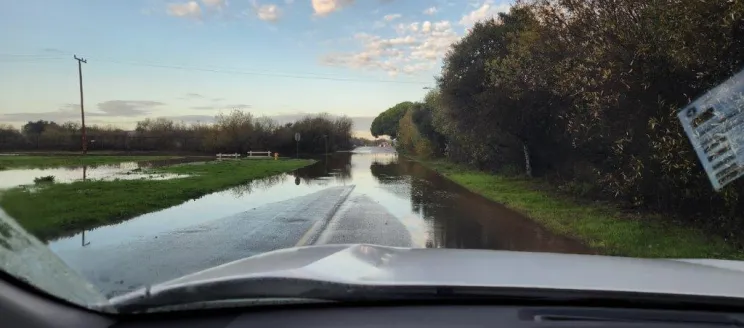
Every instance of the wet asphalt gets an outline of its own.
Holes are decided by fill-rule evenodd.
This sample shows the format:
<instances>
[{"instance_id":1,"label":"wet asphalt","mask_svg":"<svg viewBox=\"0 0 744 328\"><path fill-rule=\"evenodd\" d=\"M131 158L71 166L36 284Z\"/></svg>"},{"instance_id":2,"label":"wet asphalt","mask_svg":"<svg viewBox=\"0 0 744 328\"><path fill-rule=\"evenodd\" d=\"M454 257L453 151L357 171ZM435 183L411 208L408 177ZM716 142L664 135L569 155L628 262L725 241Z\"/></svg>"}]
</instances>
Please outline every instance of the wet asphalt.
<instances>
[{"instance_id":1,"label":"wet asphalt","mask_svg":"<svg viewBox=\"0 0 744 328\"><path fill-rule=\"evenodd\" d=\"M114 296L145 286L162 282L214 266L276 249L317 244L365 243L404 247L463 248L580 253L591 253L587 247L564 237L553 235L527 218L468 191L417 163L400 158L388 149L367 148L358 153L340 153L323 158L316 164L290 173L258 180L160 211L147 214L119 224L100 228L50 242L48 247L67 264L88 280L106 296Z\"/></svg>"},{"instance_id":2,"label":"wet asphalt","mask_svg":"<svg viewBox=\"0 0 744 328\"><path fill-rule=\"evenodd\" d=\"M332 187L301 197L269 204L206 223L176 230L163 234L100 247L63 251L56 253L69 265L74 268L108 296L120 294L145 285L165 281L208 268L272 250L312 244L325 229L327 224L354 188L353 186Z\"/></svg>"}]
</instances>

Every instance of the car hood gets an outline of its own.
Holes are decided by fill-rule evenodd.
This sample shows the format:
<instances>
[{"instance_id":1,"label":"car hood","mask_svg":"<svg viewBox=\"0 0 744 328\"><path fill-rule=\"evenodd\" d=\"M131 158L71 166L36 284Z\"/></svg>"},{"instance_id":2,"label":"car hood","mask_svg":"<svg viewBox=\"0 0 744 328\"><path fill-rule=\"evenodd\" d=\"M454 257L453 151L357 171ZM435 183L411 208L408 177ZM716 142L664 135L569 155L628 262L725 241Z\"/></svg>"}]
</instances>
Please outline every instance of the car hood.
<instances>
[{"instance_id":1,"label":"car hood","mask_svg":"<svg viewBox=\"0 0 744 328\"><path fill-rule=\"evenodd\" d=\"M228 263L111 299L113 305L135 303L139 298L170 294L174 297L184 297L172 291L185 289L191 291L212 290L223 283L240 281L257 283L228 286L228 290L250 285L250 295L266 295L283 289L266 282L269 277L289 281L314 281L325 285L362 286L368 287L435 286L487 287L625 292L744 298L744 262L719 260L691 259L651 259L548 253L483 250L400 248L361 244L349 245L323 245L283 249Z\"/></svg>"}]
</instances>

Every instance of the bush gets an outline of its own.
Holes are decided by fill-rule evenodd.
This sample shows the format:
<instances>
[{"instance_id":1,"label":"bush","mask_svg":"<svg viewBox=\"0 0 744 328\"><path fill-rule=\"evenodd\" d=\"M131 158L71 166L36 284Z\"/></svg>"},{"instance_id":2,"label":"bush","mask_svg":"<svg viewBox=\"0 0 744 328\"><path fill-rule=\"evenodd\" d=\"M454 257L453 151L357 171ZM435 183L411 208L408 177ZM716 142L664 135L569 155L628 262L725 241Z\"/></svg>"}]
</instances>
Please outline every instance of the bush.
<instances>
[{"instance_id":1,"label":"bush","mask_svg":"<svg viewBox=\"0 0 744 328\"><path fill-rule=\"evenodd\" d=\"M44 176L40 177L34 178L34 183L37 184L54 183L55 179L55 177L53 176Z\"/></svg>"}]
</instances>

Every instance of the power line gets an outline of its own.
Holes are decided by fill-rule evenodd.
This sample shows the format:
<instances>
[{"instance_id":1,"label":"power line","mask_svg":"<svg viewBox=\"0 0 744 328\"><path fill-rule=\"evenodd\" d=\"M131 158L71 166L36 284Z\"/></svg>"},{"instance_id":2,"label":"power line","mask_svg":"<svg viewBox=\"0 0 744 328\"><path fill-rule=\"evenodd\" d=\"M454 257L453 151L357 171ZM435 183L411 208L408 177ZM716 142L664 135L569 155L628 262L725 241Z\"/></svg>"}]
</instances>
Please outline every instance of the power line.
<instances>
[{"instance_id":1,"label":"power line","mask_svg":"<svg viewBox=\"0 0 744 328\"><path fill-rule=\"evenodd\" d=\"M14 57L18 58L25 57L39 57L50 56L47 54L16 54L0 53L0 56L9 57Z\"/></svg>"},{"instance_id":2,"label":"power line","mask_svg":"<svg viewBox=\"0 0 744 328\"><path fill-rule=\"evenodd\" d=\"M198 67L186 65L160 64L162 63L147 62L124 60L108 57L91 57L98 62L104 62L124 64L144 66L171 68L172 65L180 68L189 69L193 68L201 70L218 70L222 72L225 71L237 71L243 73L257 74L260 73L286 75L290 75L294 76L298 75L309 76L331 77L334 75L338 76L340 74L318 73L297 72L287 73L255 69L246 69L238 67L220 66L204 66ZM0 54L0 56L25 56L29 57L36 56L45 56L47 55L35 54ZM73 54L59 50L55 52L63 54L71 55ZM418 83L418 81L402 81L408 83ZM358 79L361 80L379 81L381 80ZM347 78L340 77L343 79L348 80ZM64 57L56 57L60 59ZM396 82L402 82L400 81L393 81Z\"/></svg>"},{"instance_id":3,"label":"power line","mask_svg":"<svg viewBox=\"0 0 744 328\"><path fill-rule=\"evenodd\" d=\"M223 66L210 66L201 67L202 69L223 70L237 71L253 73L253 72L262 73L287 74L317 76L330 76L337 75L339 74L317 73L298 72L288 73L274 72L265 70L249 69L243 70L242 68ZM166 65L184 67L190 67L187 65L181 65L163 64L133 61L127 61L109 57L93 57L94 60L100 62L114 62L123 64L140 65ZM3 56L13 57L10 59L27 59L25 57L47 56L48 55L36 54L4 54L0 53L0 61ZM67 57L48 57L51 58L67 59ZM59 51L61 53L71 55L73 54Z\"/></svg>"},{"instance_id":4,"label":"power line","mask_svg":"<svg viewBox=\"0 0 744 328\"><path fill-rule=\"evenodd\" d=\"M355 82L384 83L409 84L428 84L431 82L415 81L378 80L366 79L341 78L318 76L297 75L285 73L269 73L228 70L214 69L194 67L181 66L158 64L152 64L131 62L113 61L109 60L104 62L120 64L151 67L183 70L209 72L229 74L248 75L275 77L303 79L324 80Z\"/></svg>"},{"instance_id":5,"label":"power line","mask_svg":"<svg viewBox=\"0 0 744 328\"><path fill-rule=\"evenodd\" d=\"M101 57L92 59L97 62L104 62L116 64L137 66L157 68L218 73L227 74L257 76L300 79L340 81L345 82L380 83L403 84L429 84L432 82L418 81L405 81L393 80L371 79L364 79L324 76L315 74L305 73L303 75L292 73L287 73L263 71L254 71L256 70L247 71L228 68L214 68L190 66L140 62L132 61L125 61ZM36 55L27 54L0 54L0 56L32 57ZM61 57L45 57L49 59L56 59ZM1 63L4 58L0 58Z\"/></svg>"},{"instance_id":6,"label":"power line","mask_svg":"<svg viewBox=\"0 0 744 328\"><path fill-rule=\"evenodd\" d=\"M29 63L39 62L50 61L67 59L67 57L46 57L24 58L4 58L0 57L0 63L24 63L31 62Z\"/></svg>"}]
</instances>

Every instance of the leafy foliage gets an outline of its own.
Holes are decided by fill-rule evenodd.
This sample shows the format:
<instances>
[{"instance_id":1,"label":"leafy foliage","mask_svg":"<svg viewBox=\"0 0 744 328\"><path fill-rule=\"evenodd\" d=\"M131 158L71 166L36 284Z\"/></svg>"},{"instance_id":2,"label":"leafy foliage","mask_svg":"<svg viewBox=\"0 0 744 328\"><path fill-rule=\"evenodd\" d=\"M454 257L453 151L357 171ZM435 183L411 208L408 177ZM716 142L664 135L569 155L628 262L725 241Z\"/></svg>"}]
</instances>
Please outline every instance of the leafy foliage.
<instances>
[{"instance_id":1,"label":"leafy foliage","mask_svg":"<svg viewBox=\"0 0 744 328\"><path fill-rule=\"evenodd\" d=\"M524 168L526 152L534 174L566 186L581 186L582 191L591 190L593 197L613 199L629 207L667 212L696 225L742 240L744 204L739 197L744 191L744 182L739 180L718 193L713 191L676 117L676 111L738 71L744 66L744 3L735 1L555 0L532 0L517 4L497 18L476 23L466 36L452 46L444 61L436 92L427 96L434 131L442 137L425 132L430 116L414 115L400 121L401 136L425 136L429 141L444 140L443 154L453 161L495 171L508 167ZM417 129L406 132L412 125Z\"/></svg>"},{"instance_id":2,"label":"leafy foliage","mask_svg":"<svg viewBox=\"0 0 744 328\"><path fill-rule=\"evenodd\" d=\"M397 145L398 150L404 153L415 155L423 158L427 158L442 155L445 143L445 137L434 128L434 107L437 101L437 95L436 91L432 91L427 96L424 102L417 102L410 105L403 117L399 120Z\"/></svg>"},{"instance_id":3,"label":"leafy foliage","mask_svg":"<svg viewBox=\"0 0 744 328\"><path fill-rule=\"evenodd\" d=\"M371 133L375 138L386 134L392 138L397 138L399 121L404 116L406 112L413 104L412 102L402 102L388 109L377 116L373 121L370 129Z\"/></svg>"}]
</instances>

